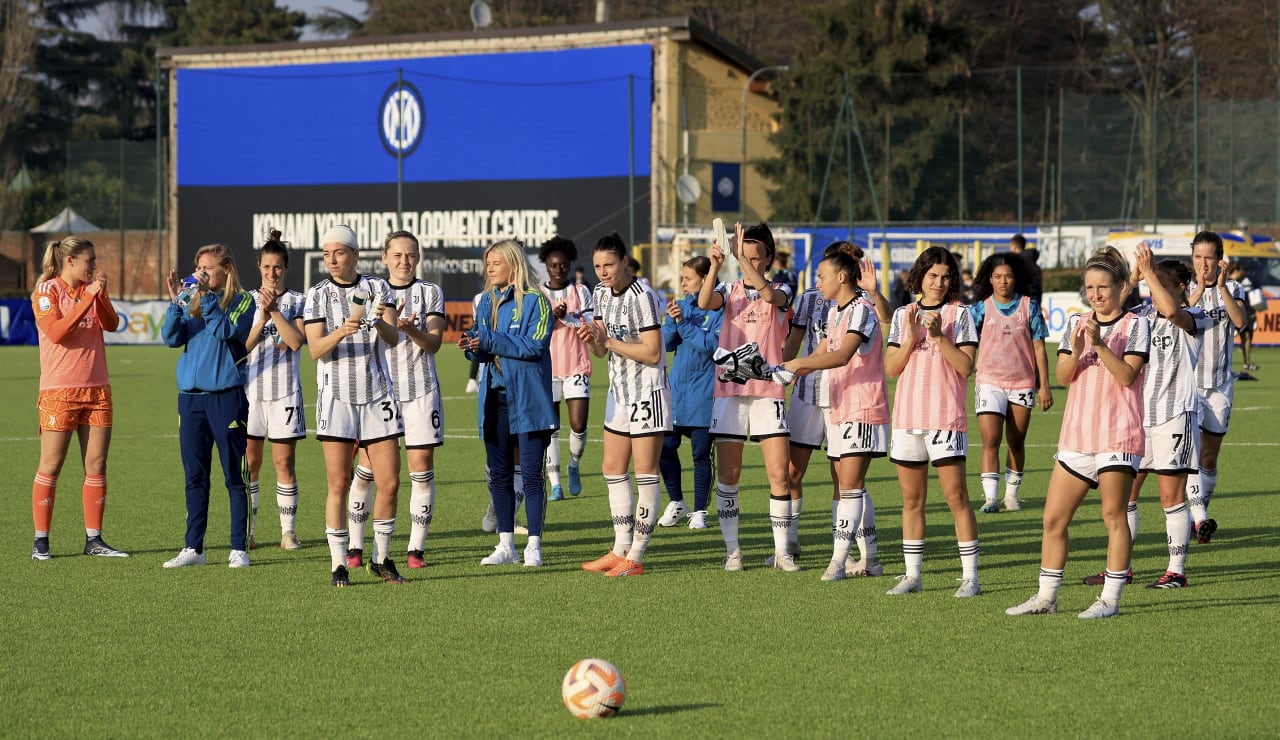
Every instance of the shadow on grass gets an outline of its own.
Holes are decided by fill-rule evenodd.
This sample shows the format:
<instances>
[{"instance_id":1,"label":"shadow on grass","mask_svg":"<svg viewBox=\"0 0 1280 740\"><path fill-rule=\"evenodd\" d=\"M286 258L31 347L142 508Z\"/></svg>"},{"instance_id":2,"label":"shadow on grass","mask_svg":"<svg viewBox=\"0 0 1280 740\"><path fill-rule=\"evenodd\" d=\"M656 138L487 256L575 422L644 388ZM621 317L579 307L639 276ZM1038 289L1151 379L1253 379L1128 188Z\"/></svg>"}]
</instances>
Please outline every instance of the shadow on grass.
<instances>
[{"instance_id":1,"label":"shadow on grass","mask_svg":"<svg viewBox=\"0 0 1280 740\"><path fill-rule=\"evenodd\" d=\"M711 703L694 703L679 705L665 705L638 709L634 711L625 708L619 713L619 717L664 715L696 711L721 707L723 705Z\"/></svg>"},{"instance_id":2,"label":"shadow on grass","mask_svg":"<svg viewBox=\"0 0 1280 740\"><path fill-rule=\"evenodd\" d=\"M1162 602L1132 603L1121 600L1122 614L1126 612L1135 613L1158 613L1175 611L1182 612L1191 609L1211 609L1219 612L1224 606L1239 607L1262 606L1274 606L1280 603L1280 595L1268 595L1264 596L1250 596L1235 598L1207 598L1190 601L1184 600Z\"/></svg>"}]
</instances>

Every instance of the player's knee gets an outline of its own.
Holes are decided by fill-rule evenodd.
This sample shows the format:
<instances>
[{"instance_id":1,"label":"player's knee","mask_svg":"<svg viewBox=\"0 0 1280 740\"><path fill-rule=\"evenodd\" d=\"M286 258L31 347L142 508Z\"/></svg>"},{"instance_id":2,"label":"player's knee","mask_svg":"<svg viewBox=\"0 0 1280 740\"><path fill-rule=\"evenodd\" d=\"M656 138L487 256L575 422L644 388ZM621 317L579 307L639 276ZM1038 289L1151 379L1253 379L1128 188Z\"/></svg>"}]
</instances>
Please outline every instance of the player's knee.
<instances>
[{"instance_id":1,"label":"player's knee","mask_svg":"<svg viewBox=\"0 0 1280 740\"><path fill-rule=\"evenodd\" d=\"M1052 512L1046 511L1042 519L1043 532L1046 537L1060 537L1065 536L1070 521L1070 517Z\"/></svg>"},{"instance_id":2,"label":"player's knee","mask_svg":"<svg viewBox=\"0 0 1280 740\"><path fill-rule=\"evenodd\" d=\"M967 488L961 488L944 491L944 497L949 508L954 513L965 511L969 509L970 499L968 493Z\"/></svg>"}]
</instances>

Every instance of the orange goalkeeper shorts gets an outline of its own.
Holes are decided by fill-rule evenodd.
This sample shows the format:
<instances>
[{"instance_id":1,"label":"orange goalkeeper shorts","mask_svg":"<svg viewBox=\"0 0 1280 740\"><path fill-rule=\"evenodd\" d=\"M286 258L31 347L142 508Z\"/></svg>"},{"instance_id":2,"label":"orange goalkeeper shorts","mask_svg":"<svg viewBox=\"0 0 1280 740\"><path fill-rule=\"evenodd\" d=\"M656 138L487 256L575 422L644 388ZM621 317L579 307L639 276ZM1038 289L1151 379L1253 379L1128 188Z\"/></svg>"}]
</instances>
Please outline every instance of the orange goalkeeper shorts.
<instances>
[{"instance_id":1,"label":"orange goalkeeper shorts","mask_svg":"<svg viewBox=\"0 0 1280 740\"><path fill-rule=\"evenodd\" d=\"M109 385L102 386L47 389L39 392L37 405L40 431L71 432L84 425L108 428L112 426L113 412L111 389Z\"/></svg>"}]
</instances>

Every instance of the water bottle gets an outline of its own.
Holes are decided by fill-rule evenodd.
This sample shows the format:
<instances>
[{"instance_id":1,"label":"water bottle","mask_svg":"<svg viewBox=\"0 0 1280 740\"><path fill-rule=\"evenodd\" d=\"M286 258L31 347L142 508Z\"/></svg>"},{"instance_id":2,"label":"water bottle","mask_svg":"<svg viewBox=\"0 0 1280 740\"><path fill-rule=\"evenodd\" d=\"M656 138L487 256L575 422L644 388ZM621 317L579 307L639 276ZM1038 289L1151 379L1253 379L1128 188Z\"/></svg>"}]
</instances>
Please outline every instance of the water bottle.
<instances>
[{"instance_id":1,"label":"water bottle","mask_svg":"<svg viewBox=\"0 0 1280 740\"><path fill-rule=\"evenodd\" d=\"M360 320L364 318L367 303L369 298L369 293L362 288L358 288L350 294L349 299L351 304L350 317Z\"/></svg>"},{"instance_id":2,"label":"water bottle","mask_svg":"<svg viewBox=\"0 0 1280 740\"><path fill-rule=\"evenodd\" d=\"M194 298L197 292L198 279L194 273L185 278L182 283L182 289L173 301L182 309L186 310Z\"/></svg>"}]
</instances>

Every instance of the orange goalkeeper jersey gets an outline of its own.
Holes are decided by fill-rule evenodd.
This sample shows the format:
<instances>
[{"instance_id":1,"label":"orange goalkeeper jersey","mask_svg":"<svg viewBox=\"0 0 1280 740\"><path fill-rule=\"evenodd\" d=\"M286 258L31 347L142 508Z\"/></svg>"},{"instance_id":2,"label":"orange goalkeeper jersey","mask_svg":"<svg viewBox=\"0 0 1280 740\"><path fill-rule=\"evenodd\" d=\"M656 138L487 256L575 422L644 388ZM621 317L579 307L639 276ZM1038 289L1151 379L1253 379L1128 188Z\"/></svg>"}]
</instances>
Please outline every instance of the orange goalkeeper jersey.
<instances>
[{"instance_id":1,"label":"orange goalkeeper jersey","mask_svg":"<svg viewBox=\"0 0 1280 740\"><path fill-rule=\"evenodd\" d=\"M109 384L105 352L103 330L114 331L120 319L110 308L104 309L105 296L100 300L84 295L85 285L73 290L59 276L39 283L32 300L32 306L38 329L41 373L39 386L41 390L61 388L103 386ZM92 302L78 322L66 330L57 342L47 333L54 323L78 311L82 300Z\"/></svg>"}]
</instances>

